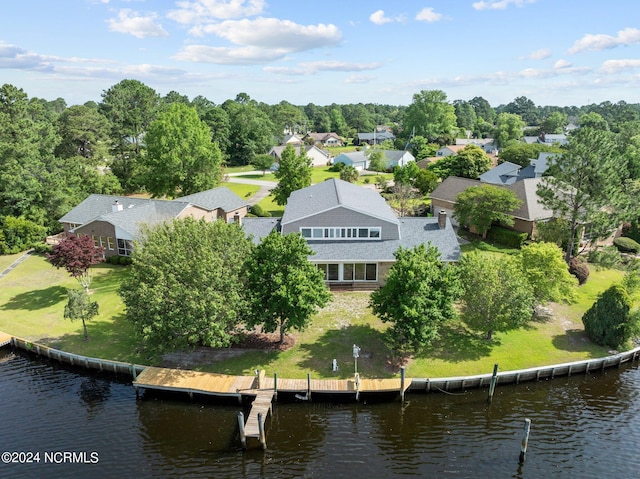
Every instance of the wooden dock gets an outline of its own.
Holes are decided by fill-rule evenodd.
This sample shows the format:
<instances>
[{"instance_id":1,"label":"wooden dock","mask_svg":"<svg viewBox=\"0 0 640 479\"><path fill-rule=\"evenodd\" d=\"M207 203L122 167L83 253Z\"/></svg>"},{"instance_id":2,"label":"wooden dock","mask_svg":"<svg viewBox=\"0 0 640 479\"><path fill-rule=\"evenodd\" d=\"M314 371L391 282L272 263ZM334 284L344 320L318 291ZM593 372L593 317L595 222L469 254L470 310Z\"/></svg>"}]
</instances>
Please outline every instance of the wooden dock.
<instances>
[{"instance_id":1,"label":"wooden dock","mask_svg":"<svg viewBox=\"0 0 640 479\"><path fill-rule=\"evenodd\" d=\"M6 346L10 344L12 340L12 336L8 334L1 331L0 332L0 347Z\"/></svg>"}]
</instances>

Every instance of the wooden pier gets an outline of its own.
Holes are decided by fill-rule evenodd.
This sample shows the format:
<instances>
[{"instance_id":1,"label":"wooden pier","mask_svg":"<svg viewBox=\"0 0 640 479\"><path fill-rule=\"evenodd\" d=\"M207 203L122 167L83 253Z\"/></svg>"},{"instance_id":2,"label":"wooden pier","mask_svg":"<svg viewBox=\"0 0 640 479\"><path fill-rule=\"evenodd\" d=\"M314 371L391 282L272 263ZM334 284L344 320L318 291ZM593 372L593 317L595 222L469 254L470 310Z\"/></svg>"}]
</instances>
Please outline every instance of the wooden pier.
<instances>
[{"instance_id":1,"label":"wooden pier","mask_svg":"<svg viewBox=\"0 0 640 479\"><path fill-rule=\"evenodd\" d=\"M12 338L12 336L3 332L0 331L0 347L6 346L10 344L11 344Z\"/></svg>"}]
</instances>

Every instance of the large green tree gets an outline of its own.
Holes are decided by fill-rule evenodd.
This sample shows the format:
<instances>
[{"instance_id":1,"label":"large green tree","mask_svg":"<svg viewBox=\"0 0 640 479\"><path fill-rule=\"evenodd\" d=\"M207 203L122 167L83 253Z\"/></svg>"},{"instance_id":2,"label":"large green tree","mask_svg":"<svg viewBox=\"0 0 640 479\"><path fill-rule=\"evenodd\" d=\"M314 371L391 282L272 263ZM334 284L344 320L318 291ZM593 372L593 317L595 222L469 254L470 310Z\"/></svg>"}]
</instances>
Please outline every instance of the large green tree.
<instances>
[{"instance_id":1,"label":"large green tree","mask_svg":"<svg viewBox=\"0 0 640 479\"><path fill-rule=\"evenodd\" d=\"M278 185L271 191L278 205L285 205L290 195L294 191L307 187L311 185L311 176L312 170L311 163L311 159L307 157L305 152L302 149L300 155L297 155L294 147L290 144L285 147L282 153L279 163L279 168L275 171L275 176L278 180Z\"/></svg>"},{"instance_id":2,"label":"large green tree","mask_svg":"<svg viewBox=\"0 0 640 479\"><path fill-rule=\"evenodd\" d=\"M267 153L274 143L275 128L268 116L247 96L239 95L235 101L226 101L222 106L229 118L229 135L227 151L228 162L232 165L249 165L255 155Z\"/></svg>"},{"instance_id":3,"label":"large green tree","mask_svg":"<svg viewBox=\"0 0 640 479\"><path fill-rule=\"evenodd\" d=\"M494 132L494 139L498 147L502 148L506 147L520 139L523 135L523 130L525 126L525 123L519 115L512 113L500 113L497 118L496 126Z\"/></svg>"},{"instance_id":4,"label":"large green tree","mask_svg":"<svg viewBox=\"0 0 640 479\"><path fill-rule=\"evenodd\" d=\"M625 173L624 165L620 165L614 156L615 149L612 136L609 132L587 128L581 128L571 133L569 143L563 150L562 155L557 155L551 158L548 176L544 176L537 190L541 204L554 211L554 215L568 221L570 229L569 240L565 257L567 263L577 252L573 249L581 226L587 226L593 240L605 236L621 221L614 207L620 199L620 189Z\"/></svg>"},{"instance_id":5,"label":"large green tree","mask_svg":"<svg viewBox=\"0 0 640 479\"><path fill-rule=\"evenodd\" d=\"M481 185L468 188L457 195L453 214L462 225L475 228L478 233L484 238L493 223L500 223L507 226L513 225L515 219L509 214L522 203L512 191L493 185Z\"/></svg>"},{"instance_id":6,"label":"large green tree","mask_svg":"<svg viewBox=\"0 0 640 479\"><path fill-rule=\"evenodd\" d=\"M167 196L172 198L180 195L184 196L213 188L218 184L221 178L221 154L217 144L212 142L210 129L198 116L196 109L179 102L171 104L168 110L162 113L149 125L145 140L147 150L142 160L145 171L145 185L147 190L155 196Z\"/></svg>"},{"instance_id":7,"label":"large green tree","mask_svg":"<svg viewBox=\"0 0 640 479\"><path fill-rule=\"evenodd\" d=\"M114 173L119 179L122 186L127 192L135 191L138 187L139 162L144 146L144 135L148 127L155 118L163 105L160 96L151 88L137 80L125 79L103 92L99 110L111 123L111 148L113 156L111 168Z\"/></svg>"},{"instance_id":8,"label":"large green tree","mask_svg":"<svg viewBox=\"0 0 640 479\"><path fill-rule=\"evenodd\" d=\"M493 256L471 253L463 256L459 264L462 286L463 320L471 329L485 333L488 340L492 339L494 333L518 328L531 319L534 311L535 301L529 284L518 259L507 255Z\"/></svg>"},{"instance_id":9,"label":"large green tree","mask_svg":"<svg viewBox=\"0 0 640 479\"><path fill-rule=\"evenodd\" d=\"M450 155L430 164L428 169L436 174L439 178L443 179L449 176L455 176L473 179L477 179L482 174L489 170L492 164L490 159L481 147L469 144L455 155Z\"/></svg>"},{"instance_id":10,"label":"large green tree","mask_svg":"<svg viewBox=\"0 0 640 479\"><path fill-rule=\"evenodd\" d=\"M401 352L417 352L429 346L438 336L439 327L446 321L457 316L453 305L460 295L460 285L455 267L442 262L439 250L435 246L422 244L411 249L399 248L394 254L396 260L389 272L384 286L371 294L370 303L373 313L386 323L393 323L387 331L387 335L390 346L395 350Z\"/></svg>"},{"instance_id":11,"label":"large green tree","mask_svg":"<svg viewBox=\"0 0 640 479\"><path fill-rule=\"evenodd\" d=\"M446 94L440 90L433 90L429 91L423 90L421 92L414 94L412 102L407 109L404 119L404 130L408 134L412 132L416 135L422 136L433 142L444 144L448 142L452 137L456 129L456 118L454 105L448 104Z\"/></svg>"},{"instance_id":12,"label":"large green tree","mask_svg":"<svg viewBox=\"0 0 640 479\"><path fill-rule=\"evenodd\" d=\"M129 275L123 282L119 291L126 308L126 318L133 323L137 331L151 347L160 350L182 349L201 345L213 347L227 347L234 341L236 329L248 312L245 282L245 260L251 253L252 245L241 228L236 223L195 221L192 217L162 224L146 231L142 242L136 244Z\"/></svg>"},{"instance_id":13,"label":"large green tree","mask_svg":"<svg viewBox=\"0 0 640 479\"><path fill-rule=\"evenodd\" d=\"M576 296L577 279L569 273L568 266L564 260L562 251L556 244L540 242L526 245L521 249L520 256L524 272L531 287L532 294L538 303L544 303L549 301L560 302L571 302Z\"/></svg>"},{"instance_id":14,"label":"large green tree","mask_svg":"<svg viewBox=\"0 0 640 479\"><path fill-rule=\"evenodd\" d=\"M303 330L310 322L312 315L331 300L331 294L324 282L324 275L307 259L313 253L302 236L295 234L283 235L275 231L264 238L253 252L249 261L247 287L251 297L251 310L247 322L249 326L261 325L264 332L279 331L280 341L282 343L287 332L291 330Z\"/></svg>"},{"instance_id":15,"label":"large green tree","mask_svg":"<svg viewBox=\"0 0 640 479\"><path fill-rule=\"evenodd\" d=\"M56 149L56 155L66 158L80 156L88 160L95 166L104 164L107 156L110 127L108 120L97 109L82 105L74 105L63 111L57 121L61 142Z\"/></svg>"}]
</instances>

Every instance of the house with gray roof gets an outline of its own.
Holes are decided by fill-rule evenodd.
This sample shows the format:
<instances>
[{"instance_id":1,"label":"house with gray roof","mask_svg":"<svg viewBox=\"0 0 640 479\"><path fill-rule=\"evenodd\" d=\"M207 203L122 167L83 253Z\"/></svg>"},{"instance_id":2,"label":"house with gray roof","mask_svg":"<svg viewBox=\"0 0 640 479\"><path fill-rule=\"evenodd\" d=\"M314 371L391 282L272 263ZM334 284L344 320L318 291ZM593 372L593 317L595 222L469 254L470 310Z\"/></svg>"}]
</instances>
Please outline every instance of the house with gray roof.
<instances>
[{"instance_id":1,"label":"house with gray roof","mask_svg":"<svg viewBox=\"0 0 640 479\"><path fill-rule=\"evenodd\" d=\"M389 131L383 130L384 131L366 132L361 132L357 133L355 140L355 144L360 145L367 144L372 146L380 144L385 141L388 140L394 141L396 138L394 134Z\"/></svg>"},{"instance_id":2,"label":"house with gray roof","mask_svg":"<svg viewBox=\"0 0 640 479\"><path fill-rule=\"evenodd\" d=\"M557 153L541 152L537 159L531 159L530 164L525 167L506 161L500 164L479 176L480 182L498 185L511 185L517 182L525 179L542 177L549 167L549 162L551 157L558 155Z\"/></svg>"},{"instance_id":3,"label":"house with gray roof","mask_svg":"<svg viewBox=\"0 0 640 479\"><path fill-rule=\"evenodd\" d=\"M537 178L527 178L508 184L499 184L493 185L512 191L521 201L521 205L510 213L514 219L514 224L511 229L525 233L530 237L535 238L537 221L547 221L553 217L553 211L546 208L540 203L537 188L543 178ZM449 215L454 226L460 226L453 216L454 207L457 195L471 186L482 186L483 181L450 176L441 182L431 194L431 204L432 212L439 211L444 211Z\"/></svg>"},{"instance_id":4,"label":"house with gray roof","mask_svg":"<svg viewBox=\"0 0 640 479\"><path fill-rule=\"evenodd\" d=\"M96 246L104 246L106 257L117 255L128 256L132 253L135 240L139 239L144 225L151 226L175 219L190 217L212 221L220 219L225 221L238 220L246 215L248 204L224 186L173 200L135 198L124 196L92 194L58 220L63 224L64 234L87 235L92 237Z\"/></svg>"},{"instance_id":5,"label":"house with gray roof","mask_svg":"<svg viewBox=\"0 0 640 479\"><path fill-rule=\"evenodd\" d=\"M331 179L293 192L290 196L283 217L278 220L271 218L245 218L242 225L256 243L275 229L283 234L298 233L304 237L314 253L308 259L324 272L326 280L330 286L360 289L374 289L384 284L388 272L395 260L394 253L400 246L407 248L430 242L440 250L442 261L458 261L460 254L460 247L450 221L444 212L437 217L398 217L377 191L335 179Z\"/></svg>"},{"instance_id":6,"label":"house with gray roof","mask_svg":"<svg viewBox=\"0 0 640 479\"><path fill-rule=\"evenodd\" d=\"M410 152L401 150L364 150L339 154L333 160L333 164L342 163L353 167L358 170L365 170L369 168L370 164L370 154L374 151L381 151L384 155L384 159L386 168L392 168L396 166L405 167L410 161L415 161L415 157Z\"/></svg>"},{"instance_id":7,"label":"house with gray roof","mask_svg":"<svg viewBox=\"0 0 640 479\"><path fill-rule=\"evenodd\" d=\"M321 149L314 145L293 145L297 156L299 156L303 151L310 160L311 158L312 166L326 166L331 160L331 154L327 151ZM282 154L287 145L279 145L271 148L268 154L275 158L275 162L271 169L276 171Z\"/></svg>"}]
</instances>

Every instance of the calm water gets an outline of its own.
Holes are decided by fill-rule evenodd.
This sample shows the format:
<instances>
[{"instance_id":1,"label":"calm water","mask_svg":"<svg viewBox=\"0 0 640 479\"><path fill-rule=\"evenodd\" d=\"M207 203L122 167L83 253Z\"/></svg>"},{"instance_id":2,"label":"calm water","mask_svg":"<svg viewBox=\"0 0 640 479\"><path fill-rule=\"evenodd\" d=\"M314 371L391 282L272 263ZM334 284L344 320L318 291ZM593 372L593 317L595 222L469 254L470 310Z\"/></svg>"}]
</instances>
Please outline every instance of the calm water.
<instances>
[{"instance_id":1,"label":"calm water","mask_svg":"<svg viewBox=\"0 0 640 479\"><path fill-rule=\"evenodd\" d=\"M113 377L86 373L4 349L0 351L0 451L40 452L40 463L0 465L0 477L67 478L71 477L122 478L194 477L337 478L421 477L632 478L640 476L640 373L637 364L587 376L582 375L510 387L498 386L491 408L486 405L486 390L455 394L409 394L403 406L399 402L378 404L277 403L267 429L268 451L241 451L237 431L238 405L188 400L188 396L154 397L147 395L137 402L132 386ZM525 465L517 464L525 417L533 420ZM77 453L65 460L64 452Z\"/></svg>"}]
</instances>

